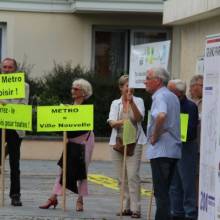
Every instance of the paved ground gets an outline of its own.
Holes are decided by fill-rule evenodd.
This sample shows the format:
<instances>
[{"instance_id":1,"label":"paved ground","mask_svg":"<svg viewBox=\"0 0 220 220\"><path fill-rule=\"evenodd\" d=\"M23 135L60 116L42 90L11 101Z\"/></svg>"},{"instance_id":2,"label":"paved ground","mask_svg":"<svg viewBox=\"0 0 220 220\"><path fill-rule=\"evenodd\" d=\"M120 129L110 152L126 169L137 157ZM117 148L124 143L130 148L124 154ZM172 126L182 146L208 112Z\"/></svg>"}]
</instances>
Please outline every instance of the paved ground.
<instances>
[{"instance_id":1,"label":"paved ground","mask_svg":"<svg viewBox=\"0 0 220 220\"><path fill-rule=\"evenodd\" d=\"M25 160L55 160L60 157L63 147L62 141L49 139L45 140L26 139L22 141L21 154L21 158ZM96 141L95 143L95 147L93 153L93 160L98 161L111 161L111 149L106 140L106 142L102 142ZM146 157L144 152L146 151L146 146L144 146L143 149L142 160L146 162Z\"/></svg>"},{"instance_id":2,"label":"paved ground","mask_svg":"<svg viewBox=\"0 0 220 220\"><path fill-rule=\"evenodd\" d=\"M101 220L120 219L114 215L118 211L119 205L119 195L117 191L94 183L89 182L90 196L85 199L85 211L82 213L78 213L74 211L75 205L73 201L77 197L68 192L67 199L67 211L63 212L60 204L56 209L42 210L38 208L39 205L46 201L50 194L57 170L56 161L25 160L21 161L22 179L22 195L23 207L11 207L9 198L8 197L8 161L6 161L6 184L5 207L0 208L0 220L54 220L87 219L99 219ZM92 162L89 173L102 174L114 178L113 168L111 162ZM150 176L150 169L149 164L142 163L141 170L141 176L144 181ZM147 219L147 206L149 197L142 197L142 219ZM151 183L142 183L143 187L147 189L151 189ZM126 220L131 218L122 218ZM153 205L153 210L156 208Z\"/></svg>"}]
</instances>

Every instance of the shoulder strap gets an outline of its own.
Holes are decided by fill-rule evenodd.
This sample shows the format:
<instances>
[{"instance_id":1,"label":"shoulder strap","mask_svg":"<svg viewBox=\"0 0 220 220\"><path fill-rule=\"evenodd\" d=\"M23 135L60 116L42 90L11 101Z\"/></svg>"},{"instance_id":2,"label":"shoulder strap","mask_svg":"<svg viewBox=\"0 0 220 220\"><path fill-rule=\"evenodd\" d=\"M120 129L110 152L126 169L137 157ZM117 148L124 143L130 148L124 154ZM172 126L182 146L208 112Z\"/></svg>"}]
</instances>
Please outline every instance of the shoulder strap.
<instances>
[{"instance_id":1,"label":"shoulder strap","mask_svg":"<svg viewBox=\"0 0 220 220\"><path fill-rule=\"evenodd\" d=\"M86 139L86 143L88 140L90 136L91 132L90 130Z\"/></svg>"}]
</instances>

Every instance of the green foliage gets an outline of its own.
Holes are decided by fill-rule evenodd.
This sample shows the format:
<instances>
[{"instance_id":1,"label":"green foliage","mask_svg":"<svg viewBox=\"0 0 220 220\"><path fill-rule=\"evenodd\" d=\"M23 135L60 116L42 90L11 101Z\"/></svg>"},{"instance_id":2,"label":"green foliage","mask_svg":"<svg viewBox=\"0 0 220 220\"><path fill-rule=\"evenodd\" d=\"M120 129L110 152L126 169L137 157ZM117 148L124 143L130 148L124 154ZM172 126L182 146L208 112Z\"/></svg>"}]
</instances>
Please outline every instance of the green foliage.
<instances>
[{"instance_id":1,"label":"green foliage","mask_svg":"<svg viewBox=\"0 0 220 220\"><path fill-rule=\"evenodd\" d=\"M111 129L107 123L107 120L110 108L111 102L115 99L120 97L117 81L119 77L110 77L102 76L98 75L79 66L72 67L70 63L63 65L54 63L53 69L47 74L42 77L37 79L33 79L29 77L29 74L27 74L27 81L30 85L30 104L32 104L34 108L34 113L35 113L37 105L51 105L68 104L72 103L70 91L73 81L78 78L83 78L88 80L92 84L93 90L93 95L91 98L92 103L94 103L95 115L95 135L101 137L109 137ZM150 98L143 89L137 91L138 96L144 98L147 105L146 107L149 108L150 104ZM34 115L33 123L36 125L36 114ZM36 129L35 131L31 134L36 134ZM47 133L47 135L51 135L51 133Z\"/></svg>"}]
</instances>

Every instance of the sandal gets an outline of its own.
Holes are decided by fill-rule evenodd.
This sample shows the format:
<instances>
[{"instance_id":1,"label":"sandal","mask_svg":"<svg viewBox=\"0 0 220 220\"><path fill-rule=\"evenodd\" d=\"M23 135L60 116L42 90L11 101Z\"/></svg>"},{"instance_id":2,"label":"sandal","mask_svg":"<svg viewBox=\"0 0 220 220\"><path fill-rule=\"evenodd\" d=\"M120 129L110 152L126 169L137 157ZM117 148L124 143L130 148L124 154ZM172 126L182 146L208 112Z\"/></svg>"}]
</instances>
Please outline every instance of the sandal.
<instances>
[{"instance_id":1,"label":"sandal","mask_svg":"<svg viewBox=\"0 0 220 220\"><path fill-rule=\"evenodd\" d=\"M141 213L139 212L133 212L131 216L131 218L138 218L136 219L141 218Z\"/></svg>"},{"instance_id":2,"label":"sandal","mask_svg":"<svg viewBox=\"0 0 220 220\"><path fill-rule=\"evenodd\" d=\"M77 212L81 212L84 211L83 208L83 201L81 200L77 200L76 205L76 210Z\"/></svg>"},{"instance_id":3,"label":"sandal","mask_svg":"<svg viewBox=\"0 0 220 220\"><path fill-rule=\"evenodd\" d=\"M122 216L132 216L133 213L132 212L130 209L126 209L122 212ZM121 215L121 214L120 212L115 215L119 216Z\"/></svg>"}]
</instances>

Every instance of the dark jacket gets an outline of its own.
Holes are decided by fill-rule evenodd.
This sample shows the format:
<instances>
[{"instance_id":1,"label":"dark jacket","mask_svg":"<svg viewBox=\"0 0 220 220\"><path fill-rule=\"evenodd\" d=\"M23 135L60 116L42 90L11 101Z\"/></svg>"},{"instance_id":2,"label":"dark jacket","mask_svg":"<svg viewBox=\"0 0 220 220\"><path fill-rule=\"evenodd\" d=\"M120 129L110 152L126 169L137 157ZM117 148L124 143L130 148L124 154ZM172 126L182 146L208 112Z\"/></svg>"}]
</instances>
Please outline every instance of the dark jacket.
<instances>
[{"instance_id":1,"label":"dark jacket","mask_svg":"<svg viewBox=\"0 0 220 220\"><path fill-rule=\"evenodd\" d=\"M198 113L198 109L195 103L191 101L185 97L181 100L180 99L181 113L185 113L189 115L188 127L187 136L187 141L192 141L196 139L197 137L197 129L199 116Z\"/></svg>"}]
</instances>

